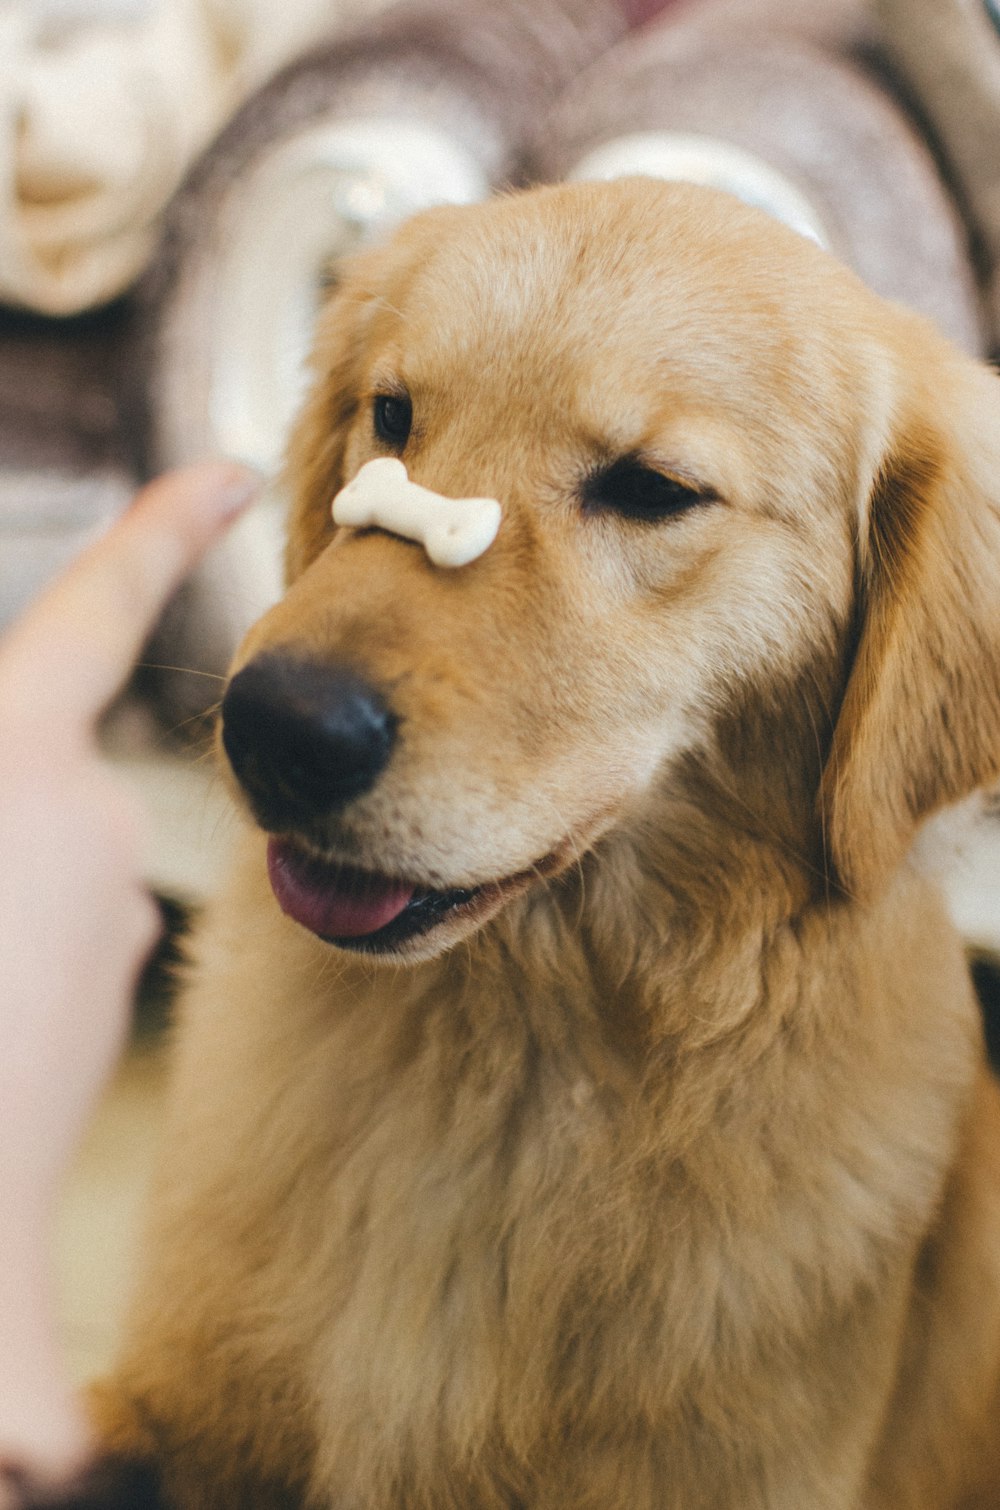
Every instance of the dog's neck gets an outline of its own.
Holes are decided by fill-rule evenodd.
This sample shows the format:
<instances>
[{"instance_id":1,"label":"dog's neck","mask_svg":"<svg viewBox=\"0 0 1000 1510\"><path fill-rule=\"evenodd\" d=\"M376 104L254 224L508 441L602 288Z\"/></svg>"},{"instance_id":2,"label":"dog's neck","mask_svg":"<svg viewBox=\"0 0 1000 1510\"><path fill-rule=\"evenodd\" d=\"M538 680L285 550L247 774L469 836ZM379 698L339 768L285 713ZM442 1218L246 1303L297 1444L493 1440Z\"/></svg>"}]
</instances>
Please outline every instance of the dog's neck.
<instances>
[{"instance_id":1,"label":"dog's neck","mask_svg":"<svg viewBox=\"0 0 1000 1510\"><path fill-rule=\"evenodd\" d=\"M766 716L732 718L700 746L666 765L655 785L578 866L547 887L538 887L503 912L467 949L441 962L449 992L468 972L481 982L484 972L495 977L495 995L532 1020L541 1040L563 1034L580 1044L582 1027L590 1023L596 1053L643 1058L657 1045L700 1047L734 1030L763 1011L771 962L807 917L840 915L848 906L827 877L816 797L828 739L816 731L830 720L803 694L794 719L783 708L780 739Z\"/></svg>"}]
</instances>

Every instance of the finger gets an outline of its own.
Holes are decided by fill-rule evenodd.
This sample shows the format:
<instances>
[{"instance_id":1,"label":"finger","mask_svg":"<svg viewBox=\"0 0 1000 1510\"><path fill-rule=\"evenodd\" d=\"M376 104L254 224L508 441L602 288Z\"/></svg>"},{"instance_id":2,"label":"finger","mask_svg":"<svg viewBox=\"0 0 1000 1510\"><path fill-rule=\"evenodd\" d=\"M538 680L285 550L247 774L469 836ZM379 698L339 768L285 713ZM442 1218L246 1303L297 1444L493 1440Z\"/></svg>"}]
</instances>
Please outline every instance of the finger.
<instances>
[{"instance_id":1,"label":"finger","mask_svg":"<svg viewBox=\"0 0 1000 1510\"><path fill-rule=\"evenodd\" d=\"M261 489L258 475L236 463L205 463L163 476L142 490L129 510L37 600L0 646L0 666L8 715L56 716L64 726L95 719L120 688L167 601L212 542Z\"/></svg>"},{"instance_id":2,"label":"finger","mask_svg":"<svg viewBox=\"0 0 1000 1510\"><path fill-rule=\"evenodd\" d=\"M28 1382L12 1412L5 1410L0 1432L0 1510L38 1503L61 1503L59 1491L68 1488L85 1469L93 1454L93 1438L79 1399L60 1368L48 1377L40 1374Z\"/></svg>"}]
</instances>

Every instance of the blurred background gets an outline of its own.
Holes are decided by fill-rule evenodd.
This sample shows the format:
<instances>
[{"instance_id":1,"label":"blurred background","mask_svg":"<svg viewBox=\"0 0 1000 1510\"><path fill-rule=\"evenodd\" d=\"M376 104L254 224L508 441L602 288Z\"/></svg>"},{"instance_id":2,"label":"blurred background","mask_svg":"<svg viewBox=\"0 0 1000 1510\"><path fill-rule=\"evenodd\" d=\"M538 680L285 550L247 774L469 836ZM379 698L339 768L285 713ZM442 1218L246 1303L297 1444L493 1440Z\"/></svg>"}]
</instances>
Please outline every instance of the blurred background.
<instances>
[{"instance_id":1,"label":"blurred background","mask_svg":"<svg viewBox=\"0 0 1000 1510\"><path fill-rule=\"evenodd\" d=\"M966 351L988 357L1000 351L1000 0L570 0L0 0L0 629L76 551L122 511L139 482L166 467L218 452L252 461L271 480L264 499L172 604L104 733L108 759L140 789L152 815L147 871L171 926L141 991L134 1046L91 1132L66 1200L59 1243L66 1333L77 1373L99 1372L113 1349L157 1127L175 940L218 876L237 823L204 756L223 673L242 632L281 589L283 439L300 395L313 318L343 256L428 204L472 202L505 185L637 173L716 184L760 206L845 259L876 290L931 315ZM923 847L943 878L968 947L995 1046L1000 1009L1000 804L988 793L955 821L933 825Z\"/></svg>"}]
</instances>

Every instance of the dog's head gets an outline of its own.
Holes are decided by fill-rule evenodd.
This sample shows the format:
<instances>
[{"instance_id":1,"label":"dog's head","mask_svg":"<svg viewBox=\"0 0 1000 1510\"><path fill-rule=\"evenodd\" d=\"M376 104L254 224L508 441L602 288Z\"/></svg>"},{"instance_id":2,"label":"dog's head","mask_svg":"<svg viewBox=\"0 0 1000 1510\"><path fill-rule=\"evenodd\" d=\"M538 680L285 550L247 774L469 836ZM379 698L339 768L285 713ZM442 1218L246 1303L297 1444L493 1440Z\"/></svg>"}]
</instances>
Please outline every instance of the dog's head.
<instances>
[{"instance_id":1,"label":"dog's head","mask_svg":"<svg viewBox=\"0 0 1000 1510\"><path fill-rule=\"evenodd\" d=\"M793 858L805 895L829 872L840 895L874 890L899 862L921 817L993 776L1000 765L1000 519L1000 390L992 376L955 352L917 318L881 302L811 243L721 194L639 181L542 189L470 209L431 211L349 267L321 322L313 389L291 445L292 517L287 595L248 635L222 708L225 751L270 843L271 877L282 908L321 936L368 953L415 959L442 951L518 895L619 836L644 836L658 853L671 802L700 806L703 831L729 825ZM490 496L503 505L499 534L482 556L454 571L433 565L418 545L381 529L336 529L330 500L367 460L400 456L414 481L449 497Z\"/></svg>"}]
</instances>

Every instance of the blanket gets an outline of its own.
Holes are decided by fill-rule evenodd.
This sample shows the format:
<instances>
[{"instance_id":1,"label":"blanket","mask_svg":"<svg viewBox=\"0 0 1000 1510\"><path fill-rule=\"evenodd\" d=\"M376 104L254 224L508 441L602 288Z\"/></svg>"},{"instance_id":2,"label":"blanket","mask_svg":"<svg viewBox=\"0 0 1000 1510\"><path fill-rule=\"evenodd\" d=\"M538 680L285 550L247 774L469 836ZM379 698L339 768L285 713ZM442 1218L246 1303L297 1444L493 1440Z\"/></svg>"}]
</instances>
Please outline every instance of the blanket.
<instances>
[{"instance_id":1,"label":"blanket","mask_svg":"<svg viewBox=\"0 0 1000 1510\"><path fill-rule=\"evenodd\" d=\"M157 218L191 161L245 97L296 52L345 23L380 8L386 0L181 0L156 0L152 7L104 21L92 17L56 26L26 0L0 0L0 300L54 315L71 314L112 299L128 287L147 262L155 243Z\"/></svg>"}]
</instances>

